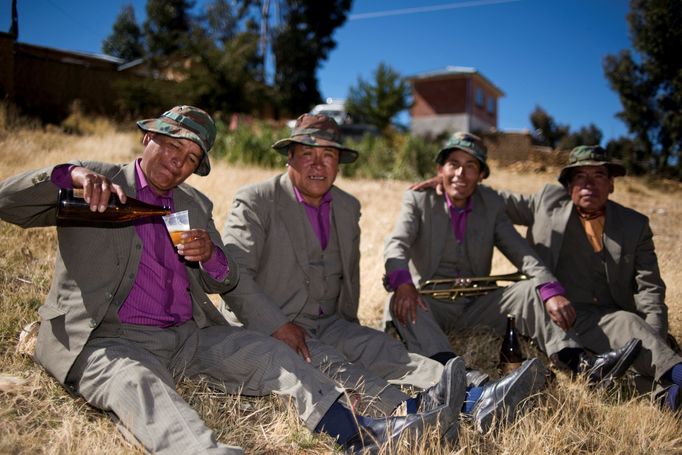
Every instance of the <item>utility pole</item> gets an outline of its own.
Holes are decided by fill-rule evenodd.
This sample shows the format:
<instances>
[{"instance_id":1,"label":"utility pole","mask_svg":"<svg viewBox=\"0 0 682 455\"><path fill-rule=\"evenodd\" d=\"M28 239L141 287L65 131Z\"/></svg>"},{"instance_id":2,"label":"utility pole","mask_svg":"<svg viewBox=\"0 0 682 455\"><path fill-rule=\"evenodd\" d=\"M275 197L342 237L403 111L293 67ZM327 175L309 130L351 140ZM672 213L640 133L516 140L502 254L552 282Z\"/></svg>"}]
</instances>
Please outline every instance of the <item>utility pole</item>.
<instances>
[{"instance_id":1,"label":"utility pole","mask_svg":"<svg viewBox=\"0 0 682 455\"><path fill-rule=\"evenodd\" d=\"M269 14L270 0L263 0L262 7L261 23L260 30L261 34L260 39L260 43L262 59L262 79L265 83L267 80L267 61L269 34Z\"/></svg>"},{"instance_id":2,"label":"utility pole","mask_svg":"<svg viewBox=\"0 0 682 455\"><path fill-rule=\"evenodd\" d=\"M12 21L9 33L10 33L15 41L18 39L19 29L18 19L17 4L17 0L12 0Z\"/></svg>"}]
</instances>

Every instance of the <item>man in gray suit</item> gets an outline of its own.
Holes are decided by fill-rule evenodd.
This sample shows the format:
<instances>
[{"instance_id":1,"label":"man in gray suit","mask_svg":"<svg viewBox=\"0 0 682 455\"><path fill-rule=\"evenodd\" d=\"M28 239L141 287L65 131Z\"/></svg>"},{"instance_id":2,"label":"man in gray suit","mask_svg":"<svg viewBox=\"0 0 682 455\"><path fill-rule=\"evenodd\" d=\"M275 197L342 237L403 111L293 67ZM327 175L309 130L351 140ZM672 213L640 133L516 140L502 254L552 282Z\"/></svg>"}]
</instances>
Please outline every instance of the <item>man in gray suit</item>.
<instances>
[{"instance_id":1,"label":"man in gray suit","mask_svg":"<svg viewBox=\"0 0 682 455\"><path fill-rule=\"evenodd\" d=\"M624 343L632 337L642 339L642 348L632 366L648 383L648 390L655 383L665 404L672 409L680 409L682 378L682 359L665 341L668 331L667 307L665 303L665 286L660 275L648 217L608 199L614 188L614 178L625 175L625 168L599 146L578 146L571 151L568 165L563 168L558 179L561 185L547 185L539 192L529 195L502 193L506 201L507 214L515 224L528 226L527 239L541 258L553 271L565 289L565 294L569 301L564 324L573 328L582 344L595 352L602 352Z\"/></svg>"},{"instance_id":2,"label":"man in gray suit","mask_svg":"<svg viewBox=\"0 0 682 455\"><path fill-rule=\"evenodd\" d=\"M591 381L620 376L627 370L639 348L639 340L629 340L620 350L597 356L588 356L573 332L569 331L564 316L568 303L556 278L541 262L534 251L515 229L505 213L505 203L496 192L480 183L491 173L487 163L487 150L479 137L468 133L455 133L436 157L438 175L434 181L443 190L441 195L433 187L422 191L410 190L405 193L401 212L393 232L387 239L384 251L387 289L394 292L388 311L397 322L395 326L410 350L444 362L455 355L445 333L479 325L488 327L498 334L504 333L507 313L516 315L518 332L533 339L544 352L566 364L574 372L585 372ZM442 301L419 293L416 285L432 279L449 278L485 277L490 275L494 247L498 248L518 269L531 278L480 296L463 296L451 301Z\"/></svg>"},{"instance_id":3,"label":"man in gray suit","mask_svg":"<svg viewBox=\"0 0 682 455\"><path fill-rule=\"evenodd\" d=\"M354 197L334 186L339 164L354 162L359 153L341 145L338 124L326 116L304 114L298 119L290 137L276 142L273 147L288 158L287 172L267 181L240 189L235 197L222 237L230 253L240 265L241 279L238 288L224 296L224 314L234 314L247 327L281 340L309 362L339 381L348 389L361 391L373 400L371 405L389 415L403 402L409 408L436 389L464 367L460 358L450 360L445 369L439 362L407 351L400 342L379 331L359 325L357 314L359 301L359 229L360 206ZM514 403L526 397L542 384L544 371L537 360L526 362L523 368L502 383L491 383L485 387L483 397L470 403L471 413L479 429L487 430L494 416L500 416L504 408L513 412ZM447 403L452 408L454 432L465 391L452 389L453 400ZM420 397L409 399L395 384L408 384L427 390Z\"/></svg>"},{"instance_id":4,"label":"man in gray suit","mask_svg":"<svg viewBox=\"0 0 682 455\"><path fill-rule=\"evenodd\" d=\"M96 407L113 413L147 450L156 453L242 453L241 449L218 444L213 433L175 390L175 380L201 375L227 393L253 395L275 393L293 396L301 419L310 430L330 433L349 449L383 443L407 431L419 431L424 424L435 422L439 415L422 415L378 421L356 416L337 401L344 391L285 347L257 333L230 326L205 293L227 293L238 282L238 267L225 249L212 221L212 203L202 194L183 182L193 173L204 176L211 170L208 154L216 135L215 123L207 113L192 106L177 106L157 118L137 122L144 135L142 157L124 166L93 162L75 162L31 171L0 182L0 218L23 227L56 226L59 248L51 289L39 313L42 319L36 347L36 360L61 383ZM188 210L191 230L183 235L183 242L175 249L161 219L155 218L115 225L60 224L56 217L58 188L81 188L92 213L105 211L112 192L125 202L127 193L147 203L171 207L175 211Z\"/></svg>"}]
</instances>

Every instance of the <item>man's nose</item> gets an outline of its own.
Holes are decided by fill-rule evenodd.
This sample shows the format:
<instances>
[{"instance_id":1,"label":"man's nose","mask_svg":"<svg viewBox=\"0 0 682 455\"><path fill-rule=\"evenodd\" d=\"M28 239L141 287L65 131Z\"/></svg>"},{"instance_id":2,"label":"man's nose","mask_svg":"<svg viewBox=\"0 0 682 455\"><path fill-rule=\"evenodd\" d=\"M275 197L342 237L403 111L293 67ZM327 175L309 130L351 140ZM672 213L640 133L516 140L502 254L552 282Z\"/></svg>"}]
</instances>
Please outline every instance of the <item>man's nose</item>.
<instances>
[{"instance_id":1,"label":"man's nose","mask_svg":"<svg viewBox=\"0 0 682 455\"><path fill-rule=\"evenodd\" d=\"M315 166L319 166L323 164L322 154L319 154L317 153L313 155L313 160L312 164Z\"/></svg>"}]
</instances>

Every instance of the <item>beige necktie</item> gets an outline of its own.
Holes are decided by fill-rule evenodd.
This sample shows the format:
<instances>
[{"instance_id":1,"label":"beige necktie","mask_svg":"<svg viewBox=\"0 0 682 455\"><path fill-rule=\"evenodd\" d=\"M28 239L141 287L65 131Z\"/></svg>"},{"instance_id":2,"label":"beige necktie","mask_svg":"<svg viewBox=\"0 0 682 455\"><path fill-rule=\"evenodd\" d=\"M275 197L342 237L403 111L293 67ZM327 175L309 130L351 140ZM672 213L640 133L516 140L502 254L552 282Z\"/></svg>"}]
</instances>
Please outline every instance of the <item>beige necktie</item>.
<instances>
[{"instance_id":1,"label":"beige necktie","mask_svg":"<svg viewBox=\"0 0 682 455\"><path fill-rule=\"evenodd\" d=\"M580 219L588 239L594 251L598 253L603 249L602 236L604 231L605 217L606 216L602 215L591 219L587 219L580 217Z\"/></svg>"}]
</instances>

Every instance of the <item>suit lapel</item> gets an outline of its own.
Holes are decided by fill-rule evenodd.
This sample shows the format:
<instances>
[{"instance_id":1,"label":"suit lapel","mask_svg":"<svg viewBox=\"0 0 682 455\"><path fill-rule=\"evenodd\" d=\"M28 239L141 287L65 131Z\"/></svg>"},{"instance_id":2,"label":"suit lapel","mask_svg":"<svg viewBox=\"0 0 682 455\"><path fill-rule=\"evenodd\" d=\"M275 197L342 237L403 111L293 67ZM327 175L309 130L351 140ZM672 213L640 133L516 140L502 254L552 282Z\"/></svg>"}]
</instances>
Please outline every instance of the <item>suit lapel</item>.
<instances>
[{"instance_id":1,"label":"suit lapel","mask_svg":"<svg viewBox=\"0 0 682 455\"><path fill-rule=\"evenodd\" d=\"M605 223L603 239L603 244L606 251L611 257L614 264L619 264L621 257L621 245L624 241L622 234L622 222L618 219L614 204L607 202L605 217Z\"/></svg>"},{"instance_id":2,"label":"suit lapel","mask_svg":"<svg viewBox=\"0 0 682 455\"><path fill-rule=\"evenodd\" d=\"M332 221L339 244L340 254L344 276L351 277L351 255L353 252L353 243L354 229L348 226L353 218L352 212L348 208L343 199L337 195L336 187L332 187L332 209L331 211ZM342 282L352 297L351 279L347 279ZM354 299L358 296L353 296Z\"/></svg>"},{"instance_id":3,"label":"suit lapel","mask_svg":"<svg viewBox=\"0 0 682 455\"><path fill-rule=\"evenodd\" d=\"M443 196L435 195L429 197L430 205L430 209L433 216L431 224L429 244L430 250L429 272L426 277L421 278L431 277L435 274L441 259L443 251L443 241L434 241L434 239L445 239L448 234L448 229L452 230L449 213L448 214L447 205Z\"/></svg>"},{"instance_id":4,"label":"suit lapel","mask_svg":"<svg viewBox=\"0 0 682 455\"><path fill-rule=\"evenodd\" d=\"M279 180L279 185L282 191L277 192L280 197L276 200L278 217L284 224L292 244L297 261L306 275L309 275L308 264L308 243L306 239L304 223L308 221L301 205L296 199L293 186L286 172Z\"/></svg>"},{"instance_id":5,"label":"suit lapel","mask_svg":"<svg viewBox=\"0 0 682 455\"><path fill-rule=\"evenodd\" d=\"M485 275L487 274L488 265L483 263L484 255L478 254L479 250L479 245L482 245L483 232L490 229L490 226L486 227L488 223L486 205L481 193L477 190L472 196L472 210L467 217L467 222L465 234L466 254L474 276Z\"/></svg>"},{"instance_id":6,"label":"suit lapel","mask_svg":"<svg viewBox=\"0 0 682 455\"><path fill-rule=\"evenodd\" d=\"M552 270L556 270L557 263L559 258L568 221L573 211L573 204L571 200L567 200L557 208L552 211L550 217L552 228L550 231L550 236L559 235L562 241L554 241L552 238L550 244L551 246Z\"/></svg>"}]
</instances>

